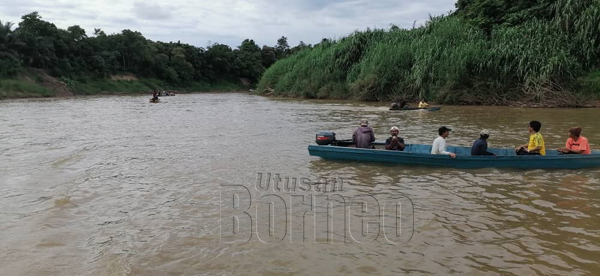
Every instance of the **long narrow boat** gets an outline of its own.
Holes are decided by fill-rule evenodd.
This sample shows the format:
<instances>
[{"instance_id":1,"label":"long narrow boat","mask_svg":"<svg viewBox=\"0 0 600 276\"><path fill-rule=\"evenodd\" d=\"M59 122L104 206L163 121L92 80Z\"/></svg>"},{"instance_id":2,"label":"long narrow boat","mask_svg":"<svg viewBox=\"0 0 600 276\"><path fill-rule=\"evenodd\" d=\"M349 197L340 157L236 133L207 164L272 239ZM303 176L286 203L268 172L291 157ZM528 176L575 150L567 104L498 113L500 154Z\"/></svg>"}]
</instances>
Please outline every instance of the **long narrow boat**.
<instances>
[{"instance_id":1,"label":"long narrow boat","mask_svg":"<svg viewBox=\"0 0 600 276\"><path fill-rule=\"evenodd\" d=\"M395 108L393 107L388 110L395 111L406 111L419 110L434 111L438 111L443 107L439 106L438 107L434 107L418 108Z\"/></svg>"},{"instance_id":2,"label":"long narrow boat","mask_svg":"<svg viewBox=\"0 0 600 276\"><path fill-rule=\"evenodd\" d=\"M373 142L375 149L365 149L353 147L350 141L339 141L329 145L308 145L309 155L331 160L343 160L373 162L418 166L464 168L507 168L530 169L569 169L592 168L600 167L600 151L594 151L589 155L573 154L560 154L555 151L548 150L546 156L517 156L514 149L489 148L490 152L497 154L497 156L471 156L469 147L447 147L448 151L456 153L457 157L453 159L446 155L431 155L431 145L409 144L404 151L392 151L384 149L385 142Z\"/></svg>"}]
</instances>

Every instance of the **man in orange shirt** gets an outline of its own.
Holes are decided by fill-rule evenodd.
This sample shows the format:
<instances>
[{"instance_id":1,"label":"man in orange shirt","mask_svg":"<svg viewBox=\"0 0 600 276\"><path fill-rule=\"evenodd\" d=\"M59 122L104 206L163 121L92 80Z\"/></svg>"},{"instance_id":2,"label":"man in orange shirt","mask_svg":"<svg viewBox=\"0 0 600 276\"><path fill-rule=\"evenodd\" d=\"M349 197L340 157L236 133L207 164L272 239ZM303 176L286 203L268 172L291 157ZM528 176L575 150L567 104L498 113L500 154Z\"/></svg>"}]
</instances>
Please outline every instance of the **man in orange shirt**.
<instances>
[{"instance_id":1,"label":"man in orange shirt","mask_svg":"<svg viewBox=\"0 0 600 276\"><path fill-rule=\"evenodd\" d=\"M569 130L569 137L566 143L566 147L557 149L558 151L566 154L591 154L591 150L588 141L589 140L581 135L582 127L574 127Z\"/></svg>"}]
</instances>

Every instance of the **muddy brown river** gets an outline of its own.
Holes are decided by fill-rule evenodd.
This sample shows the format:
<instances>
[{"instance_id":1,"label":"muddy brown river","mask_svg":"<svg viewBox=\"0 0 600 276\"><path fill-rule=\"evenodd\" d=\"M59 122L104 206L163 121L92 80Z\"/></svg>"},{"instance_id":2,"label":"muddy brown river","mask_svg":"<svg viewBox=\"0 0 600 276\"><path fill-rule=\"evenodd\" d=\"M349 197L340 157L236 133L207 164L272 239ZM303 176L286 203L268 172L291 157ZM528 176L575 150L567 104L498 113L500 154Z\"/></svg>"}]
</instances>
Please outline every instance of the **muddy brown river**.
<instances>
[{"instance_id":1,"label":"muddy brown river","mask_svg":"<svg viewBox=\"0 0 600 276\"><path fill-rule=\"evenodd\" d=\"M308 155L307 146L314 142L316 131L333 130L339 138L349 138L361 118L368 118L378 140L386 139L391 125L396 125L407 143L432 143L443 124L454 129L447 144L470 146L482 128L491 130L490 147L513 147L528 142L527 123L532 120L540 120L548 151L564 145L569 127L581 125L593 149L600 149L600 111L596 109L533 109L498 107L444 107L438 112L411 111L391 113L385 103L276 99L237 93L179 95L162 98L162 103L148 104L148 96L122 96L0 101L0 275L390 275L394 274L545 275L600 275L600 169L572 170L444 169L327 161ZM392 223L381 220L377 205L391 198L403 201ZM299 183L293 191L273 179L268 190L260 190L268 174ZM338 190L317 189L322 180L340 183Z\"/></svg>"}]
</instances>

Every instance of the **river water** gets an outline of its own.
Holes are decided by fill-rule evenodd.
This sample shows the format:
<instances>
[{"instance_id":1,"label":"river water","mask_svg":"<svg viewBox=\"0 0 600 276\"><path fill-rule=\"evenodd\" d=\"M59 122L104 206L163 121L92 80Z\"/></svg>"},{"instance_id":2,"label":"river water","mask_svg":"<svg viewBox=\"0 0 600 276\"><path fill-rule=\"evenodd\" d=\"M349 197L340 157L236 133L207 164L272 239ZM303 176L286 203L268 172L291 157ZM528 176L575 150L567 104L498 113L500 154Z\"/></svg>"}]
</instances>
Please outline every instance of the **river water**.
<instances>
[{"instance_id":1,"label":"river water","mask_svg":"<svg viewBox=\"0 0 600 276\"><path fill-rule=\"evenodd\" d=\"M318 130L335 130L339 138L349 138L361 118L368 118L379 140L385 139L392 124L398 126L407 143L432 143L441 124L454 128L447 144L469 146L483 127L491 130L490 146L512 148L528 141L527 125L530 120L540 120L548 151L563 145L569 126L581 125L593 148L600 148L600 122L598 109L528 109L501 107L445 107L439 112L391 112L381 103L276 99L237 93L179 95L165 98L158 104L148 104L148 96L126 96L0 101L0 275L309 275L364 274L385 275L401 273L432 274L598 275L600 271L600 169L547 171L490 169L464 170L325 161L308 155L307 148ZM233 196L221 188L246 186L255 206L264 206L249 217L240 216L238 234L268 230L260 214L270 214L263 194L275 194L287 201L287 211L311 207L307 203L289 201L290 195L317 196L340 194L351 199L364 195L410 199L403 204L401 243L360 238L360 225L348 236L341 226L350 225L338 216L330 224L338 233L324 238L322 229L327 219L306 217L306 239L293 236L301 221L272 216L274 238L284 229L296 228L278 242L255 233L243 242L231 242L221 232L234 224L230 218L240 210L228 209L221 202L237 197L236 207L247 204L245 194ZM257 191L258 174L310 180L313 186L320 179L337 179L344 182L339 191ZM372 213L354 213L347 217L374 220ZM336 206L330 216L345 214ZM375 234L375 224L368 227Z\"/></svg>"}]
</instances>

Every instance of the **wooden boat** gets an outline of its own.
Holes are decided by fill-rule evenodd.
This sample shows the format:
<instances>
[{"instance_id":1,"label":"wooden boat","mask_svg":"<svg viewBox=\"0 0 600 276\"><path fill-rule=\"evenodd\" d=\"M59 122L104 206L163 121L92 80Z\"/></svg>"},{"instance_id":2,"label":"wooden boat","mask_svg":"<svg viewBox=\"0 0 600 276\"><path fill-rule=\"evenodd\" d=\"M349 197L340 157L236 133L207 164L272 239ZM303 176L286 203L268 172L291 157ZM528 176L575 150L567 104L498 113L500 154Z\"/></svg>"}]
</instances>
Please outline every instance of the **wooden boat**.
<instances>
[{"instance_id":1,"label":"wooden boat","mask_svg":"<svg viewBox=\"0 0 600 276\"><path fill-rule=\"evenodd\" d=\"M329 145L308 145L309 155L331 160L343 160L373 162L418 166L462 168L506 168L529 169L575 169L600 167L600 151L594 151L589 155L573 154L562 154L548 149L546 156L517 156L514 149L491 148L487 150L498 155L496 156L470 156L470 147L447 147L448 151L456 153L457 157L453 159L446 155L431 155L431 145L412 144L406 145L405 151L392 151L384 149L385 142L377 141L373 143L374 149L354 148L351 140L341 140Z\"/></svg>"},{"instance_id":2,"label":"wooden boat","mask_svg":"<svg viewBox=\"0 0 600 276\"><path fill-rule=\"evenodd\" d=\"M160 101L160 99L154 99L152 98L148 101L151 103L159 103Z\"/></svg>"},{"instance_id":3,"label":"wooden boat","mask_svg":"<svg viewBox=\"0 0 600 276\"><path fill-rule=\"evenodd\" d=\"M405 108L393 107L388 110L399 111L405 111L418 110L435 111L439 111L442 107L440 106L438 106L436 107L417 108Z\"/></svg>"}]
</instances>

